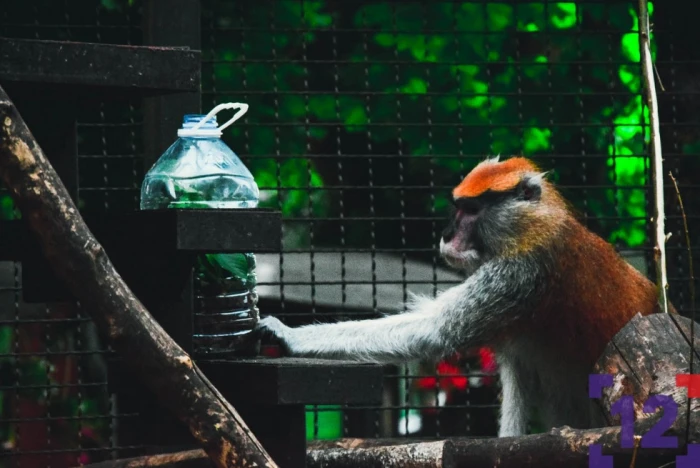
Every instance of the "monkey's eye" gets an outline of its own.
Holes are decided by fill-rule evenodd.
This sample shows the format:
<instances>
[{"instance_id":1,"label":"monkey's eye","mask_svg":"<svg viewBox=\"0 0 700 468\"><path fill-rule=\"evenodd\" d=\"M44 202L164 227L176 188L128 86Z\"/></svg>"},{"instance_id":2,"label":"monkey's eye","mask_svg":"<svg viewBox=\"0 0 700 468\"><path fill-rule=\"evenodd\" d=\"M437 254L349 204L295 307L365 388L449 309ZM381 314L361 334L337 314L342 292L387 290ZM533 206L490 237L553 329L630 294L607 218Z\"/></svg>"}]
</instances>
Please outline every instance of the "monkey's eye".
<instances>
[{"instance_id":1,"label":"monkey's eye","mask_svg":"<svg viewBox=\"0 0 700 468\"><path fill-rule=\"evenodd\" d=\"M455 201L455 205L458 210L464 214L471 215L476 215L481 211L482 207L482 203L474 199L466 198L461 198Z\"/></svg>"},{"instance_id":2,"label":"monkey's eye","mask_svg":"<svg viewBox=\"0 0 700 468\"><path fill-rule=\"evenodd\" d=\"M518 192L519 198L526 201L536 201L540 199L541 193L541 188L539 185L531 183L530 181L524 181L520 186Z\"/></svg>"}]
</instances>

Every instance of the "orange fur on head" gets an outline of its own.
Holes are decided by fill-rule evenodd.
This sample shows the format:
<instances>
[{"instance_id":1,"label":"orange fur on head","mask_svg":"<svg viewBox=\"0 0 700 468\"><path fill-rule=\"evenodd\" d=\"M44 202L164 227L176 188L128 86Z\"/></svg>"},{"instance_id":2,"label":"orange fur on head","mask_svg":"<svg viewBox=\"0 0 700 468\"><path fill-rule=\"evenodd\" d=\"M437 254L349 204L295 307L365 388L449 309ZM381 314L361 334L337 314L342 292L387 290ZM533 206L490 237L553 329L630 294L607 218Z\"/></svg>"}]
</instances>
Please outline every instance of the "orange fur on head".
<instances>
[{"instance_id":1,"label":"orange fur on head","mask_svg":"<svg viewBox=\"0 0 700 468\"><path fill-rule=\"evenodd\" d=\"M521 181L523 173L528 172L539 172L538 167L528 159L521 157L514 157L502 162L498 162L491 160L485 161L476 166L453 191L454 198L471 197L479 196L488 190L499 191L506 191L512 189Z\"/></svg>"}]
</instances>

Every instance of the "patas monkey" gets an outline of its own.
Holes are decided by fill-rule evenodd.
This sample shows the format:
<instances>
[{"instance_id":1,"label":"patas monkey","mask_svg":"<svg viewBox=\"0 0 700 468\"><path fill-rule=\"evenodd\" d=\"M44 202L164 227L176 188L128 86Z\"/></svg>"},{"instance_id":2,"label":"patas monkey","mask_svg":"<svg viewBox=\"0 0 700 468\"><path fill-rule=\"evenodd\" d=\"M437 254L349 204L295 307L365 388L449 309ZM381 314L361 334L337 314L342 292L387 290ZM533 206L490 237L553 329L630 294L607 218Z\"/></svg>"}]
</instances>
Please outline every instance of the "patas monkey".
<instances>
[{"instance_id":1,"label":"patas monkey","mask_svg":"<svg viewBox=\"0 0 700 468\"><path fill-rule=\"evenodd\" d=\"M433 360L461 351L487 346L494 350L499 364L503 395L499 437L525 434L531 407L537 407L544 423L550 428L567 425L577 428L601 427L606 423L588 396L588 376L607 343L638 312L644 315L660 311L654 284L623 260L608 243L588 230L574 218L560 194L533 163L525 158L516 157L500 162L496 158L481 162L453 191L455 212L440 241L440 252L449 265L467 271L466 281L439 293L436 298L414 297L408 312L376 319L289 328L273 317L263 318L258 328L274 335L291 355L385 363L398 363L416 359Z\"/></svg>"}]
</instances>

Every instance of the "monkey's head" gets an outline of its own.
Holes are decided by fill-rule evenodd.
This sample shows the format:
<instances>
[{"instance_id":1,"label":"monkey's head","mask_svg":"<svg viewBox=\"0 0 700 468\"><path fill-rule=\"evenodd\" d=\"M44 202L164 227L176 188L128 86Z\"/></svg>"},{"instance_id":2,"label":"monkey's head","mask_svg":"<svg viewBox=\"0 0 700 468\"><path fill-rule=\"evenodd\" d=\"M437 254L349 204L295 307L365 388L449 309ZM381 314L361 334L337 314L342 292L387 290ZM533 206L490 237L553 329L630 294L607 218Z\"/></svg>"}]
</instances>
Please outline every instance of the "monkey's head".
<instances>
[{"instance_id":1,"label":"monkey's head","mask_svg":"<svg viewBox=\"0 0 700 468\"><path fill-rule=\"evenodd\" d=\"M489 259L522 254L547 241L566 220L566 207L558 192L545 180L544 175L532 161L521 157L515 157L501 162L496 158L484 161L475 167L453 191L453 208L448 225L443 232L440 244L440 253L451 266L472 272Z\"/></svg>"}]
</instances>

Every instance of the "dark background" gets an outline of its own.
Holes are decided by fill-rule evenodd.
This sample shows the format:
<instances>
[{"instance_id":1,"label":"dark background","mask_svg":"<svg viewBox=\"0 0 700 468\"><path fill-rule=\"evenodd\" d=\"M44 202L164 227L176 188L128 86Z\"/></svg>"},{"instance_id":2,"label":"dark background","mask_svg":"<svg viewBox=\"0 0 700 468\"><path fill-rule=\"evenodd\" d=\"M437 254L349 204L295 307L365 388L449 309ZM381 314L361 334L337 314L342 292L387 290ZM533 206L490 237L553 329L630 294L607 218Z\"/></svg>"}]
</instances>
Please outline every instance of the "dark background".
<instances>
[{"instance_id":1,"label":"dark background","mask_svg":"<svg viewBox=\"0 0 700 468\"><path fill-rule=\"evenodd\" d=\"M526 154L547 170L590 228L639 261L653 279L653 234L648 151L648 119L642 97L635 2L610 1L563 3L546 2L276 1L202 1L202 111L224 101L250 103L250 112L223 135L252 171L263 193L262 205L284 213L284 252L365 252L398 256L405 263L422 262L434 269L443 266L435 254L450 191L473 166L488 155ZM0 399L0 466L67 466L109 458L121 442L114 435L118 423L139 416L120 413L108 391L103 356L108 352L92 338L90 321L77 308L61 304L29 305L21 300L20 264L0 261ZM698 257L700 167L699 72L697 6L689 2L665 2L652 9L654 55L663 91L657 82L665 169L677 178L687 211L694 257ZM135 210L145 168L141 101L79 103L79 202L83 213ZM142 1L30 0L6 3L0 12L0 36L129 44L142 44ZM401 410L413 405L423 413L422 437L495 433L496 386L452 390L450 410L433 412L437 390L420 393L404 369L387 375L387 389L407 388L417 399L398 394L389 410L370 409L366 436L395 435ZM671 300L684 315L692 312L686 247L676 195L666 177L668 264ZM309 409L309 437L323 436L324 428L342 427L343 414ZM4 220L15 216L10 196L0 190L0 215ZM312 305L296 317L322 314ZM324 413L336 414L339 426L322 418ZM133 447L121 454L138 454L144 447ZM479 370L476 361L460 373ZM405 278L396 287L411 290Z\"/></svg>"}]
</instances>

